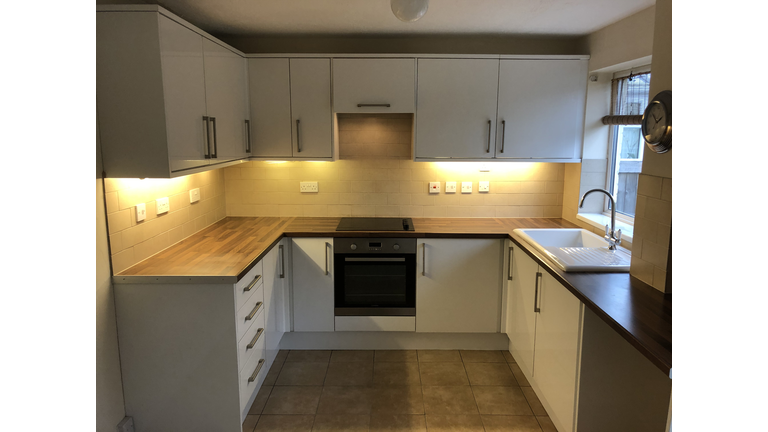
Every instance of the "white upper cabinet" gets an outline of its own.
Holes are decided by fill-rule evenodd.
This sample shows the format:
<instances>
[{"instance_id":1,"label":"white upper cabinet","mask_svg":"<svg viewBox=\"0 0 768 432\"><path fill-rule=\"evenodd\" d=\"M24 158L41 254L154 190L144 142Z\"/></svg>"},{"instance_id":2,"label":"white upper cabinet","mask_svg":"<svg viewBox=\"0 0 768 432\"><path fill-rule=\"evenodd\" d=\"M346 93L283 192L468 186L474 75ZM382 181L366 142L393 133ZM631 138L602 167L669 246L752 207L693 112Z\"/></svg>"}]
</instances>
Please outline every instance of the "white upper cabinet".
<instances>
[{"instance_id":1,"label":"white upper cabinet","mask_svg":"<svg viewBox=\"0 0 768 432\"><path fill-rule=\"evenodd\" d=\"M249 90L251 113L252 150L251 155L255 157L276 158L289 158L293 156L292 149L292 144L290 70L290 60L286 58L248 58Z\"/></svg>"},{"instance_id":2,"label":"white upper cabinet","mask_svg":"<svg viewBox=\"0 0 768 432\"><path fill-rule=\"evenodd\" d=\"M494 157L496 121L499 59L418 59L418 103L416 117L415 159L489 159Z\"/></svg>"},{"instance_id":3,"label":"white upper cabinet","mask_svg":"<svg viewBox=\"0 0 768 432\"><path fill-rule=\"evenodd\" d=\"M293 134L293 155L297 158L329 159L333 158L333 121L331 109L331 70L330 59L324 58L292 58L290 62L291 107Z\"/></svg>"},{"instance_id":4,"label":"white upper cabinet","mask_svg":"<svg viewBox=\"0 0 768 432\"><path fill-rule=\"evenodd\" d=\"M383 58L351 59L333 59L333 98L334 112L339 113L415 113L415 59L389 59Z\"/></svg>"},{"instance_id":5,"label":"white upper cabinet","mask_svg":"<svg viewBox=\"0 0 768 432\"><path fill-rule=\"evenodd\" d=\"M507 60L501 59L499 68L498 131L495 157L517 159L581 159L581 154L585 106L588 60L567 60L550 59L546 60L522 59Z\"/></svg>"}]
</instances>

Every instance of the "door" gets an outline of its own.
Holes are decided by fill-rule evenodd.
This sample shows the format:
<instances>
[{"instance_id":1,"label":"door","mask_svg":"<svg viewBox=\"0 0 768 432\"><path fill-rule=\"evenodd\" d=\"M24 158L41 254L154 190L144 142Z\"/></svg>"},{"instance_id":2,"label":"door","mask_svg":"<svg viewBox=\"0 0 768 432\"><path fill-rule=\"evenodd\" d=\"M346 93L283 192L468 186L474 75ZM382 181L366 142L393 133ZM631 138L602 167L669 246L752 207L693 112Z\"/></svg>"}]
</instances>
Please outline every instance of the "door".
<instances>
[{"instance_id":1,"label":"door","mask_svg":"<svg viewBox=\"0 0 768 432\"><path fill-rule=\"evenodd\" d=\"M501 241L496 239L418 239L417 249L416 332L457 332L462 333L499 332L500 319L501 277L502 272Z\"/></svg>"},{"instance_id":2,"label":"door","mask_svg":"<svg viewBox=\"0 0 768 432\"><path fill-rule=\"evenodd\" d=\"M507 332L510 342L510 350L514 357L526 376L530 378L533 374L536 329L535 296L538 290L537 286L539 282L537 276L539 269L538 264L526 254L522 248L512 242L511 247L511 278L509 282L511 286L508 298Z\"/></svg>"},{"instance_id":3,"label":"door","mask_svg":"<svg viewBox=\"0 0 768 432\"><path fill-rule=\"evenodd\" d=\"M415 152L416 158L435 158L484 159L493 157L495 150L495 140L499 60L495 59L418 59L418 102L416 120L416 131Z\"/></svg>"},{"instance_id":4,"label":"door","mask_svg":"<svg viewBox=\"0 0 768 432\"><path fill-rule=\"evenodd\" d=\"M283 279L281 279L281 270L280 255L283 249L276 245L270 251L263 259L264 289L264 301L267 306L265 313L265 334L266 366L270 367L277 354L279 343L283 333L281 330L281 323L282 315L280 311L283 305L282 297L283 287Z\"/></svg>"},{"instance_id":5,"label":"door","mask_svg":"<svg viewBox=\"0 0 768 432\"><path fill-rule=\"evenodd\" d=\"M333 147L331 101L331 80L330 59L323 59L291 58L290 63L290 88L292 140L293 158L324 158L331 159L333 155Z\"/></svg>"},{"instance_id":6,"label":"door","mask_svg":"<svg viewBox=\"0 0 768 432\"><path fill-rule=\"evenodd\" d=\"M577 159L581 157L587 77L587 60L501 60L499 68L498 125L498 134L495 158L531 159Z\"/></svg>"},{"instance_id":7,"label":"door","mask_svg":"<svg viewBox=\"0 0 768 432\"><path fill-rule=\"evenodd\" d=\"M334 286L332 238L293 238L292 249L293 279L293 330L299 332L305 331L330 332L334 331Z\"/></svg>"},{"instance_id":8,"label":"door","mask_svg":"<svg viewBox=\"0 0 768 432\"><path fill-rule=\"evenodd\" d=\"M203 37L164 16L159 15L160 51L166 123L166 130L170 168L172 172L209 165L209 153L206 122L203 118L207 115L203 50Z\"/></svg>"},{"instance_id":9,"label":"door","mask_svg":"<svg viewBox=\"0 0 768 432\"><path fill-rule=\"evenodd\" d=\"M247 137L246 122L248 110L246 60L238 54L216 43L204 38L203 42L205 67L205 83L207 112L211 121L214 151L213 163L246 158Z\"/></svg>"},{"instance_id":10,"label":"door","mask_svg":"<svg viewBox=\"0 0 768 432\"><path fill-rule=\"evenodd\" d=\"M248 62L248 82L250 105L250 113L252 140L253 145L251 155L255 157L280 158L292 158L291 94L289 58L250 58Z\"/></svg>"},{"instance_id":11,"label":"door","mask_svg":"<svg viewBox=\"0 0 768 432\"><path fill-rule=\"evenodd\" d=\"M333 59L333 97L334 113L415 113L415 59L367 59Z\"/></svg>"}]
</instances>

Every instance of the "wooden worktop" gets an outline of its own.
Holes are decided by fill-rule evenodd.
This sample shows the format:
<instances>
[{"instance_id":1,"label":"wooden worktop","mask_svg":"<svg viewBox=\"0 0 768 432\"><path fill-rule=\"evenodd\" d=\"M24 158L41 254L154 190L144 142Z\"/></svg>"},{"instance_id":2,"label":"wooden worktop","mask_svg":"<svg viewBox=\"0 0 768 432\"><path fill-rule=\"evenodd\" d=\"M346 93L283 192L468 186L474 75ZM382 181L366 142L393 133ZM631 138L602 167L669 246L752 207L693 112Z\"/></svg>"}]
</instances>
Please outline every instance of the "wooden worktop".
<instances>
[{"instance_id":1,"label":"wooden worktop","mask_svg":"<svg viewBox=\"0 0 768 432\"><path fill-rule=\"evenodd\" d=\"M670 374L672 359L672 298L625 273L565 273L511 232L519 228L579 228L566 220L553 218L413 218L415 230L409 232L393 231L335 232L340 218L227 217L180 242L115 275L115 282L135 281L139 277L221 277L228 281L238 281L283 237L349 237L489 238L512 239L581 301L665 373Z\"/></svg>"}]
</instances>

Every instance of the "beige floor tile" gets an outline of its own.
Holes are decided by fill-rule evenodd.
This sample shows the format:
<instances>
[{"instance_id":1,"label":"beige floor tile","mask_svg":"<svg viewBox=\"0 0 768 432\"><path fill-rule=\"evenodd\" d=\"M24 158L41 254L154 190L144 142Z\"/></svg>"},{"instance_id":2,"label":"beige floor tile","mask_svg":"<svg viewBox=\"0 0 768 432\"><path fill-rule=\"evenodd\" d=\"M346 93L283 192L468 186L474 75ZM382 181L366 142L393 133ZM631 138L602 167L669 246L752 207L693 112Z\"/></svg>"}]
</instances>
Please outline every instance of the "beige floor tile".
<instances>
[{"instance_id":1,"label":"beige floor tile","mask_svg":"<svg viewBox=\"0 0 768 432\"><path fill-rule=\"evenodd\" d=\"M397 386L420 385L419 363L397 362L375 362L373 379L374 385L381 386Z\"/></svg>"},{"instance_id":2,"label":"beige floor tile","mask_svg":"<svg viewBox=\"0 0 768 432\"><path fill-rule=\"evenodd\" d=\"M460 353L462 358L465 363L486 362L499 362L504 363L506 361L500 351L494 350L461 350Z\"/></svg>"},{"instance_id":3,"label":"beige floor tile","mask_svg":"<svg viewBox=\"0 0 768 432\"><path fill-rule=\"evenodd\" d=\"M456 363L439 362L433 363L419 363L421 381L423 386L441 386L466 385L470 384L464 367L464 363L460 362Z\"/></svg>"},{"instance_id":4,"label":"beige floor tile","mask_svg":"<svg viewBox=\"0 0 768 432\"><path fill-rule=\"evenodd\" d=\"M518 364L514 363L507 363L516 379L519 386L522 387L530 387L530 384L523 373Z\"/></svg>"},{"instance_id":5,"label":"beige floor tile","mask_svg":"<svg viewBox=\"0 0 768 432\"><path fill-rule=\"evenodd\" d=\"M246 417L242 425L242 431L245 432L252 432L255 428L259 418L259 415L246 415Z\"/></svg>"},{"instance_id":6,"label":"beige floor tile","mask_svg":"<svg viewBox=\"0 0 768 432\"><path fill-rule=\"evenodd\" d=\"M418 362L417 350L376 350L375 355L374 362Z\"/></svg>"},{"instance_id":7,"label":"beige floor tile","mask_svg":"<svg viewBox=\"0 0 768 432\"><path fill-rule=\"evenodd\" d=\"M448 415L471 414L478 414L478 409L470 386L426 386L422 387L424 402L425 413L428 415Z\"/></svg>"},{"instance_id":8,"label":"beige floor tile","mask_svg":"<svg viewBox=\"0 0 768 432\"><path fill-rule=\"evenodd\" d=\"M471 386L480 414L507 415L518 416L525 415L532 416L533 414L523 393L520 387L490 386Z\"/></svg>"},{"instance_id":9,"label":"beige floor tile","mask_svg":"<svg viewBox=\"0 0 768 432\"><path fill-rule=\"evenodd\" d=\"M422 386L397 386L393 387L376 387L372 389L372 405L371 412L374 414L382 413L397 414L425 414L424 408L422 390Z\"/></svg>"},{"instance_id":10,"label":"beige floor tile","mask_svg":"<svg viewBox=\"0 0 768 432\"><path fill-rule=\"evenodd\" d=\"M281 364L285 361L288 355L289 351L290 350L279 350L276 356L273 364L277 364L275 363Z\"/></svg>"},{"instance_id":11,"label":"beige floor tile","mask_svg":"<svg viewBox=\"0 0 768 432\"><path fill-rule=\"evenodd\" d=\"M278 377L283 365L283 363L274 362L269 371L262 385L263 386L273 386L275 383Z\"/></svg>"},{"instance_id":12,"label":"beige floor tile","mask_svg":"<svg viewBox=\"0 0 768 432\"><path fill-rule=\"evenodd\" d=\"M512 355L509 351L504 350L502 353L505 359L508 363L516 363L516 361Z\"/></svg>"},{"instance_id":13,"label":"beige floor tile","mask_svg":"<svg viewBox=\"0 0 768 432\"><path fill-rule=\"evenodd\" d=\"M319 386L275 386L272 391L262 413L263 416L270 414L274 415L279 414L316 414L323 387Z\"/></svg>"},{"instance_id":14,"label":"beige floor tile","mask_svg":"<svg viewBox=\"0 0 768 432\"><path fill-rule=\"evenodd\" d=\"M548 416L536 416L537 420L542 430L542 432L558 432L556 428L551 420Z\"/></svg>"},{"instance_id":15,"label":"beige floor tile","mask_svg":"<svg viewBox=\"0 0 768 432\"><path fill-rule=\"evenodd\" d=\"M370 432L426 432L426 424L424 415L403 415L381 414L371 415L369 429Z\"/></svg>"},{"instance_id":16,"label":"beige floor tile","mask_svg":"<svg viewBox=\"0 0 768 432\"><path fill-rule=\"evenodd\" d=\"M329 363L289 362L285 362L274 385L281 386L297 385L302 386L312 386L316 385L321 386L324 384L325 377Z\"/></svg>"},{"instance_id":17,"label":"beige floor tile","mask_svg":"<svg viewBox=\"0 0 768 432\"><path fill-rule=\"evenodd\" d=\"M330 360L331 363L336 362L373 362L374 355L375 351L371 350L344 350L342 351L333 351Z\"/></svg>"},{"instance_id":18,"label":"beige floor tile","mask_svg":"<svg viewBox=\"0 0 768 432\"><path fill-rule=\"evenodd\" d=\"M256 432L311 432L314 420L314 415L261 415L255 429Z\"/></svg>"},{"instance_id":19,"label":"beige floor tile","mask_svg":"<svg viewBox=\"0 0 768 432\"><path fill-rule=\"evenodd\" d=\"M522 387L521 389L529 404L534 415L537 416L548 416L548 414L535 393L532 387Z\"/></svg>"},{"instance_id":20,"label":"beige floor tile","mask_svg":"<svg viewBox=\"0 0 768 432\"><path fill-rule=\"evenodd\" d=\"M426 419L427 427L429 432L484 432L484 429L481 416L476 414L477 415L426 415Z\"/></svg>"},{"instance_id":21,"label":"beige floor tile","mask_svg":"<svg viewBox=\"0 0 768 432\"><path fill-rule=\"evenodd\" d=\"M482 419L486 432L542 432L535 416L530 416L514 415L510 416L502 415L483 415Z\"/></svg>"},{"instance_id":22,"label":"beige floor tile","mask_svg":"<svg viewBox=\"0 0 768 432\"><path fill-rule=\"evenodd\" d=\"M249 410L248 414L253 415L257 415L261 414L265 406L270 394L273 387L271 386L266 386L262 385L254 401Z\"/></svg>"},{"instance_id":23,"label":"beige floor tile","mask_svg":"<svg viewBox=\"0 0 768 432\"><path fill-rule=\"evenodd\" d=\"M291 350L288 354L285 361L288 362L328 362L331 355L331 351L327 350Z\"/></svg>"},{"instance_id":24,"label":"beige floor tile","mask_svg":"<svg viewBox=\"0 0 768 432\"><path fill-rule=\"evenodd\" d=\"M353 415L367 415L371 412L372 398L371 388L358 386L346 386L342 387L330 386L323 387L317 411L318 414Z\"/></svg>"},{"instance_id":25,"label":"beige floor tile","mask_svg":"<svg viewBox=\"0 0 768 432\"><path fill-rule=\"evenodd\" d=\"M369 429L369 421L370 419L368 415L321 415L319 414L315 416L314 424L312 430L314 432L367 432Z\"/></svg>"},{"instance_id":26,"label":"beige floor tile","mask_svg":"<svg viewBox=\"0 0 768 432\"><path fill-rule=\"evenodd\" d=\"M517 386L518 384L509 366L505 363L465 363L465 368L471 385Z\"/></svg>"},{"instance_id":27,"label":"beige floor tile","mask_svg":"<svg viewBox=\"0 0 768 432\"><path fill-rule=\"evenodd\" d=\"M327 373L325 379L325 386L367 386L372 384L373 380L373 368L374 364L371 360L370 362L331 362L328 367Z\"/></svg>"},{"instance_id":28,"label":"beige floor tile","mask_svg":"<svg viewBox=\"0 0 768 432\"><path fill-rule=\"evenodd\" d=\"M462 360L461 356L458 350L418 350L418 362L461 362Z\"/></svg>"}]
</instances>

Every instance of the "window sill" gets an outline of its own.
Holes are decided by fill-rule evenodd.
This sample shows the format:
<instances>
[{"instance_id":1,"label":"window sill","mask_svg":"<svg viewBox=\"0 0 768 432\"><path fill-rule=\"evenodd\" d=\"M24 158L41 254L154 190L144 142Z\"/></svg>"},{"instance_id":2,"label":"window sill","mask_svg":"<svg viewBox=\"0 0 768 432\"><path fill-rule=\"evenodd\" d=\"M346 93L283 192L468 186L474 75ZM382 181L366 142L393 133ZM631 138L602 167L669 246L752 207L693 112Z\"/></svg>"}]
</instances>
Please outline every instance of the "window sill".
<instances>
[{"instance_id":1,"label":"window sill","mask_svg":"<svg viewBox=\"0 0 768 432\"><path fill-rule=\"evenodd\" d=\"M610 216L594 213L579 213L576 218L598 229L604 230L605 226L610 224L611 219ZM622 240L626 240L629 244L633 242L633 225L624 222L617 219L616 222L616 229L620 229L622 233Z\"/></svg>"}]
</instances>

